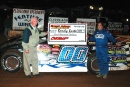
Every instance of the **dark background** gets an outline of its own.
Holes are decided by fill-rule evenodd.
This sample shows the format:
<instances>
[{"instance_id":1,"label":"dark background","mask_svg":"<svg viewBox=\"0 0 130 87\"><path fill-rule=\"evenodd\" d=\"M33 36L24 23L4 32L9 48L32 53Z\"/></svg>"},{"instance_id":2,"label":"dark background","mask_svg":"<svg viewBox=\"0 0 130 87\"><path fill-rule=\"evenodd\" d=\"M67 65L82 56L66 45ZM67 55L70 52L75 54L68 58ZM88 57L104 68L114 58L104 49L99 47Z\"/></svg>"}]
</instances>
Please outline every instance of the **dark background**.
<instances>
[{"instance_id":1,"label":"dark background","mask_svg":"<svg viewBox=\"0 0 130 87\"><path fill-rule=\"evenodd\" d=\"M23 7L26 6L41 7L45 9L46 8L55 7L55 6L60 8L67 7L75 7L80 6L95 5L100 5L104 7L106 9L111 9L120 10L124 10L129 9L130 5L129 6L129 1L127 0L0 0L1 5L2 4L5 4L11 7L14 7L22 5Z\"/></svg>"},{"instance_id":2,"label":"dark background","mask_svg":"<svg viewBox=\"0 0 130 87\"><path fill-rule=\"evenodd\" d=\"M89 7L90 5L95 6L101 6L103 7L102 16L107 17L112 20L115 21L121 21L126 22L126 19L130 18L130 8L129 1L127 0L0 0L0 28L2 28L3 22L6 17L7 14L13 15L12 8L16 8L29 9L34 9L45 10L45 23L46 21L47 23L48 17L50 16L48 13L47 15L46 10L56 7L65 11L66 11L66 15L57 15L57 17L67 17L69 18L71 22L75 22L75 19L78 18L90 18L92 15L87 16L90 12ZM85 14L81 15L75 12L72 16L72 13L71 15L72 9L78 9L78 10L82 9L84 13ZM5 8L1 6L4 5L5 5L12 9L9 9L5 10ZM98 11L91 11L94 15L94 13L98 13ZM130 24L130 21L129 21L125 24ZM51 15L52 16L54 17L54 15Z\"/></svg>"}]
</instances>

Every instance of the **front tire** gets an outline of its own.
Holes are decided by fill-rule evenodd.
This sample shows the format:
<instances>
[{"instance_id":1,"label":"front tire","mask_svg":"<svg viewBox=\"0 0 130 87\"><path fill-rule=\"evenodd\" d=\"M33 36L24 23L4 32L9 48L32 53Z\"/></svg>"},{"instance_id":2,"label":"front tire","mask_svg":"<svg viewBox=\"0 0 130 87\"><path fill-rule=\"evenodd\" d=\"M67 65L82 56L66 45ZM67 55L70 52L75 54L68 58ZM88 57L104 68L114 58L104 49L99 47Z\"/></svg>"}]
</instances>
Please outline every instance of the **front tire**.
<instances>
[{"instance_id":1,"label":"front tire","mask_svg":"<svg viewBox=\"0 0 130 87\"><path fill-rule=\"evenodd\" d=\"M12 73L17 72L22 69L23 64L21 63L23 63L22 58L23 58L22 53L17 50L13 49L6 51L2 57L1 61L1 65L3 69L7 71Z\"/></svg>"},{"instance_id":2,"label":"front tire","mask_svg":"<svg viewBox=\"0 0 130 87\"><path fill-rule=\"evenodd\" d=\"M94 53L92 53L89 57L88 55L87 67L88 71L92 73L92 74L96 74L95 75L99 73L99 69L97 60L95 51Z\"/></svg>"}]
</instances>

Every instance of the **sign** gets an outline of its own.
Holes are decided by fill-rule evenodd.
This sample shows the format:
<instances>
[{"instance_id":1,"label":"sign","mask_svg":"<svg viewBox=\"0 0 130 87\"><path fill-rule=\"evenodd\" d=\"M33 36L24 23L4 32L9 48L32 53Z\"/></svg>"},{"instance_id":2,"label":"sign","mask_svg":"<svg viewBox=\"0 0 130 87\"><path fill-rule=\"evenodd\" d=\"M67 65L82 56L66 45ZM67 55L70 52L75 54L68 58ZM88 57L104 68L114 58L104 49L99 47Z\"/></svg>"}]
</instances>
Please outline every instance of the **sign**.
<instances>
[{"instance_id":1,"label":"sign","mask_svg":"<svg viewBox=\"0 0 130 87\"><path fill-rule=\"evenodd\" d=\"M87 33L91 34L95 34L94 33L96 26L96 19L87 19L81 18L77 18L77 22L76 20L77 23L87 24Z\"/></svg>"},{"instance_id":2,"label":"sign","mask_svg":"<svg viewBox=\"0 0 130 87\"><path fill-rule=\"evenodd\" d=\"M41 30L43 30L44 24L44 19L45 11L44 10L40 10L28 9L23 9L13 8L13 29L16 30L23 30L24 29L28 26L29 26L31 18L34 17L36 17L38 20L38 28Z\"/></svg>"},{"instance_id":3,"label":"sign","mask_svg":"<svg viewBox=\"0 0 130 87\"><path fill-rule=\"evenodd\" d=\"M122 31L124 27L122 22L108 22L107 30L108 29L109 30L113 30Z\"/></svg>"},{"instance_id":4,"label":"sign","mask_svg":"<svg viewBox=\"0 0 130 87\"><path fill-rule=\"evenodd\" d=\"M56 17L49 17L48 22L49 23L68 23L68 18Z\"/></svg>"},{"instance_id":5,"label":"sign","mask_svg":"<svg viewBox=\"0 0 130 87\"><path fill-rule=\"evenodd\" d=\"M50 23L49 26L48 30L50 33L48 35L48 44L58 44L62 45L60 44L64 45L62 44L69 45L86 45L86 32L87 28L86 30L87 27L86 26L88 25L84 24L68 23L66 24L62 23L58 24L60 23L56 24L58 23L53 24L55 23Z\"/></svg>"}]
</instances>

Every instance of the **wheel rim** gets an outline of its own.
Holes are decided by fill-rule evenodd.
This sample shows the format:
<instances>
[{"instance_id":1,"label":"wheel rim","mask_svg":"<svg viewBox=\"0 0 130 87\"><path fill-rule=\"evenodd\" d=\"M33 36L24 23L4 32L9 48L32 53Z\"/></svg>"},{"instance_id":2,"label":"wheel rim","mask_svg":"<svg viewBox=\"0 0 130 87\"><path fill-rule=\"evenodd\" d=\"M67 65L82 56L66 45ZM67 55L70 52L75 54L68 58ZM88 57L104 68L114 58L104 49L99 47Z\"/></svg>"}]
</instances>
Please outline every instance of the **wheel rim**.
<instances>
[{"instance_id":1,"label":"wheel rim","mask_svg":"<svg viewBox=\"0 0 130 87\"><path fill-rule=\"evenodd\" d=\"M11 56L7 58L5 62L5 67L6 65L7 69L11 71L12 70L14 70L18 68L19 64L19 60L14 56Z\"/></svg>"},{"instance_id":2,"label":"wheel rim","mask_svg":"<svg viewBox=\"0 0 130 87\"><path fill-rule=\"evenodd\" d=\"M98 72L99 70L97 59L98 58L93 58L93 60L91 60L91 67L93 70Z\"/></svg>"}]
</instances>

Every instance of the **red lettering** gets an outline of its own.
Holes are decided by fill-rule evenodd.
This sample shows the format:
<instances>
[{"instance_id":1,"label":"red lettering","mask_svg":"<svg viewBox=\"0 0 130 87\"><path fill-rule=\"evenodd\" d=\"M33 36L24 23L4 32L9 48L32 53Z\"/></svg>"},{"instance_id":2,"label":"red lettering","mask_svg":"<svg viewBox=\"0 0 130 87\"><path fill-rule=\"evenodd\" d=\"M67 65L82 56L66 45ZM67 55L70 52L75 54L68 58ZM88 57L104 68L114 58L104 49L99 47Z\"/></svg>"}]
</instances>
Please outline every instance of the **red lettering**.
<instances>
[{"instance_id":1,"label":"red lettering","mask_svg":"<svg viewBox=\"0 0 130 87\"><path fill-rule=\"evenodd\" d=\"M52 37L51 40L65 40L69 38L70 37Z\"/></svg>"},{"instance_id":2,"label":"red lettering","mask_svg":"<svg viewBox=\"0 0 130 87\"><path fill-rule=\"evenodd\" d=\"M70 26L64 25L61 26L61 28L65 29L63 28L67 29L71 27Z\"/></svg>"},{"instance_id":3,"label":"red lettering","mask_svg":"<svg viewBox=\"0 0 130 87\"><path fill-rule=\"evenodd\" d=\"M53 29L56 29L60 27L60 25L51 25L52 30Z\"/></svg>"},{"instance_id":4,"label":"red lettering","mask_svg":"<svg viewBox=\"0 0 130 87\"><path fill-rule=\"evenodd\" d=\"M59 26L61 25L51 25L51 27L56 29L56 28L69 29L70 27L71 26L63 25Z\"/></svg>"},{"instance_id":5,"label":"red lettering","mask_svg":"<svg viewBox=\"0 0 130 87\"><path fill-rule=\"evenodd\" d=\"M51 27L60 27L60 25L51 25Z\"/></svg>"}]
</instances>

